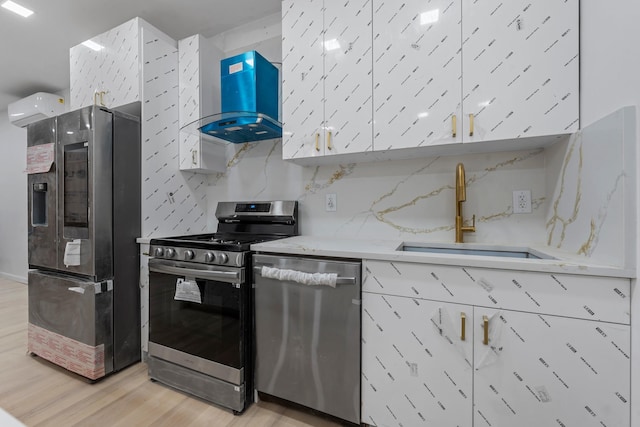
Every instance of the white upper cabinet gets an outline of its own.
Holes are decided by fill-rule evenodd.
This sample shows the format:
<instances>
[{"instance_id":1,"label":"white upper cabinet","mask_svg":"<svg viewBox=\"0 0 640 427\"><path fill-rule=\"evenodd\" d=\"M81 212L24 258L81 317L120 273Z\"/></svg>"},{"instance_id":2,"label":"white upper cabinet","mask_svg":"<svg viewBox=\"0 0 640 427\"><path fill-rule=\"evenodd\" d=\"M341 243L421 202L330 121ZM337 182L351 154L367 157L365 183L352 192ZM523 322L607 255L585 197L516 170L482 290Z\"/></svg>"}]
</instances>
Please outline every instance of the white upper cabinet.
<instances>
[{"instance_id":1,"label":"white upper cabinet","mask_svg":"<svg viewBox=\"0 0 640 427\"><path fill-rule=\"evenodd\" d=\"M579 126L579 61L578 0L544 2L488 0L482 2L463 0L455 3L440 1L374 2L374 146L376 151L464 142L491 141L574 133Z\"/></svg>"},{"instance_id":2,"label":"white upper cabinet","mask_svg":"<svg viewBox=\"0 0 640 427\"><path fill-rule=\"evenodd\" d=\"M340 154L372 151L372 83L371 0L337 2L333 0L326 0L324 16L324 67L325 101L324 111L325 125L325 154Z\"/></svg>"},{"instance_id":3,"label":"white upper cabinet","mask_svg":"<svg viewBox=\"0 0 640 427\"><path fill-rule=\"evenodd\" d=\"M461 3L439 0L429 2L411 0L400 2L374 2L373 30L374 74L374 150L405 148L461 142L463 137L457 128L461 113L461 80L462 66L460 21L461 17Z\"/></svg>"},{"instance_id":4,"label":"white upper cabinet","mask_svg":"<svg viewBox=\"0 0 640 427\"><path fill-rule=\"evenodd\" d=\"M518 138L528 138L527 147L546 144L551 136L574 133L579 127L579 0L544 2L488 0L484 1L462 0L448 2L443 0L394 2L374 0L336 2L327 0L283 0L283 158L300 159L352 153L375 154L361 158L376 159L447 153L452 154L468 152L463 143L493 141L497 143L474 146L474 152L519 148Z\"/></svg>"},{"instance_id":5,"label":"white upper cabinet","mask_svg":"<svg viewBox=\"0 0 640 427\"><path fill-rule=\"evenodd\" d=\"M463 64L463 126L464 141L472 142L573 133L578 130L579 122L579 0L536 2L525 0L502 1L498 0L475 1L462 0ZM473 115L473 130L468 115Z\"/></svg>"},{"instance_id":6,"label":"white upper cabinet","mask_svg":"<svg viewBox=\"0 0 640 427\"><path fill-rule=\"evenodd\" d=\"M323 99L324 95L323 40L323 0L284 0L282 4L282 99L283 135L283 157L287 159L323 155L325 150L315 150L316 143L320 148L320 141L324 142L324 110Z\"/></svg>"},{"instance_id":7,"label":"white upper cabinet","mask_svg":"<svg viewBox=\"0 0 640 427\"><path fill-rule=\"evenodd\" d=\"M314 0L284 0L282 5L283 45L283 106L282 113L284 126L283 135L283 157L287 159L306 158L339 154L363 152L372 150L372 103L371 0L360 2L349 1L345 2Z\"/></svg>"},{"instance_id":8,"label":"white upper cabinet","mask_svg":"<svg viewBox=\"0 0 640 427\"><path fill-rule=\"evenodd\" d=\"M90 39L92 48L80 43L70 49L70 109L73 110L94 104L103 105L112 108L128 104L140 100L141 93L140 72L140 20L135 18L115 28Z\"/></svg>"},{"instance_id":9,"label":"white upper cabinet","mask_svg":"<svg viewBox=\"0 0 640 427\"><path fill-rule=\"evenodd\" d=\"M220 110L220 71L219 62L224 55L199 34L178 41L179 110L179 124L181 128L204 117L212 115ZM226 168L226 148L224 144L208 141L206 136L199 132L196 126L191 126L189 130L181 130L179 137L180 170L204 173L224 172Z\"/></svg>"}]
</instances>

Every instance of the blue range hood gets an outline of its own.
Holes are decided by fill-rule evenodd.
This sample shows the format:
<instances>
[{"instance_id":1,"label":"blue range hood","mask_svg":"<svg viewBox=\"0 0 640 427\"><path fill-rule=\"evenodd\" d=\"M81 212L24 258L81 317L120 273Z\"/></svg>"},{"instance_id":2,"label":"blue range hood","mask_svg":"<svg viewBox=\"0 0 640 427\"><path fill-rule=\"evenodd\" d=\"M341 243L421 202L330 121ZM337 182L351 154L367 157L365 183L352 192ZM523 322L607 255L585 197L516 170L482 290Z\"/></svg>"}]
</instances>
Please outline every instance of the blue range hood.
<instances>
[{"instance_id":1,"label":"blue range hood","mask_svg":"<svg viewBox=\"0 0 640 427\"><path fill-rule=\"evenodd\" d=\"M251 51L221 60L221 114L199 128L202 133L234 143L243 143L278 138L282 137L282 125L277 121L278 115L278 69L255 51Z\"/></svg>"}]
</instances>

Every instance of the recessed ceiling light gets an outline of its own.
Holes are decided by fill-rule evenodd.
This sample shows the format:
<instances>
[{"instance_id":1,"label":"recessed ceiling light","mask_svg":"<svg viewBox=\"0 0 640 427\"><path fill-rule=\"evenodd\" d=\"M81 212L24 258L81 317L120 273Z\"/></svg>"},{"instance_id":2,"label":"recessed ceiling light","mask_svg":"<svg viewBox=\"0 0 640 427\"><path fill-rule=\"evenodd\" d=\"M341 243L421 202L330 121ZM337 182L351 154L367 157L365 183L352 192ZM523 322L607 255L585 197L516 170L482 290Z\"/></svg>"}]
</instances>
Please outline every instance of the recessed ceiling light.
<instances>
[{"instance_id":1,"label":"recessed ceiling light","mask_svg":"<svg viewBox=\"0 0 640 427\"><path fill-rule=\"evenodd\" d=\"M105 47L91 40L87 40L87 41L82 42L82 46L83 45L95 51L99 51L103 49Z\"/></svg>"},{"instance_id":2,"label":"recessed ceiling light","mask_svg":"<svg viewBox=\"0 0 640 427\"><path fill-rule=\"evenodd\" d=\"M1 6L9 10L26 18L33 14L34 12L12 1L5 1Z\"/></svg>"}]
</instances>

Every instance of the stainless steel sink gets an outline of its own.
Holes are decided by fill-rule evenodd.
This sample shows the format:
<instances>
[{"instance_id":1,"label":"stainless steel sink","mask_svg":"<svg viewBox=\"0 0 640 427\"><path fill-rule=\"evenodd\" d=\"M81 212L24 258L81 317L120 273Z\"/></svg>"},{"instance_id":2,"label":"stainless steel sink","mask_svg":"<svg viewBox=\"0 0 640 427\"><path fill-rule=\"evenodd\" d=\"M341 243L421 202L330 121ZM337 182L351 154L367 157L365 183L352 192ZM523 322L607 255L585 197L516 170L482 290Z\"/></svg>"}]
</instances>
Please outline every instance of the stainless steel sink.
<instances>
[{"instance_id":1,"label":"stainless steel sink","mask_svg":"<svg viewBox=\"0 0 640 427\"><path fill-rule=\"evenodd\" d=\"M465 255L472 256L486 256L516 258L543 259L554 259L556 258L534 250L529 248L511 247L506 247L500 246L492 247L483 245L473 246L468 244L460 245L436 244L404 243L398 247L397 251L443 254Z\"/></svg>"}]
</instances>

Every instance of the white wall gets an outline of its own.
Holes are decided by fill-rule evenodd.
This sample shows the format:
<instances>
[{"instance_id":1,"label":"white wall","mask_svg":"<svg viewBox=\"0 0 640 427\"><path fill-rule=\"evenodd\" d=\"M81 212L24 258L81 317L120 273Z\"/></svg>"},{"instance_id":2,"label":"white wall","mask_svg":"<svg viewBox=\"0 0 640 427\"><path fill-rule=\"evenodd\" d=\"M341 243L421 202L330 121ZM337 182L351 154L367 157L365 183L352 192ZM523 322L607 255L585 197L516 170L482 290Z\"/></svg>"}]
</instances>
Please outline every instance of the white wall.
<instances>
[{"instance_id":1,"label":"white wall","mask_svg":"<svg viewBox=\"0 0 640 427\"><path fill-rule=\"evenodd\" d=\"M636 0L621 0L614 2L581 1L581 127L585 126L623 106L636 105L636 124L640 123L640 66L640 56L636 45L640 37L640 3ZM640 425L640 364L638 357L640 349L640 296L636 291L637 283L632 290L632 425ZM636 166L640 164L636 158Z\"/></svg>"},{"instance_id":2,"label":"white wall","mask_svg":"<svg viewBox=\"0 0 640 427\"><path fill-rule=\"evenodd\" d=\"M0 143L2 155L0 155L0 275L9 278L26 283L27 269L27 176L24 171L26 167L26 130L9 124L7 110L1 110L0 115Z\"/></svg>"}]
</instances>

